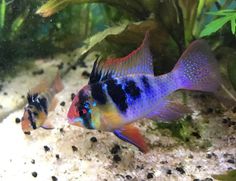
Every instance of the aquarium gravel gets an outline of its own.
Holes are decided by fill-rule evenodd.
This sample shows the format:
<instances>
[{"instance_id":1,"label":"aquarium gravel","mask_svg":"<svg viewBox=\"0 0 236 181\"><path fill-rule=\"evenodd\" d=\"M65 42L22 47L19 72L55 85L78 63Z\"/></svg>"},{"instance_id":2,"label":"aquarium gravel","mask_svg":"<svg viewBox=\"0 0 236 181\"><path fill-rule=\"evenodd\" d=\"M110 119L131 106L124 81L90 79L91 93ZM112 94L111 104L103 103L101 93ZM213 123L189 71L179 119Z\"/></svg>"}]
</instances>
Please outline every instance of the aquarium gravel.
<instances>
[{"instance_id":1,"label":"aquarium gravel","mask_svg":"<svg viewBox=\"0 0 236 181\"><path fill-rule=\"evenodd\" d=\"M69 106L74 95L81 87L87 83L88 79L84 72L90 72L92 67L92 62L80 68L73 68L63 79L65 89L56 95L59 101L55 111L50 116L55 128L51 130L39 129L32 131L30 135L26 135L22 132L21 127L18 123L23 113L23 109L19 109L8 116L0 125L0 137L2 145L0 152L0 180L6 181L11 180L22 180L27 181L36 180L40 181L53 180L67 181L82 180L94 181L99 180L105 181L130 180L184 180L188 181L197 180L214 180L212 174L220 174L232 169L236 169L235 158L236 160L236 150L235 117L234 113L230 110L219 114L215 112L217 103L215 99L206 95L205 98L199 98L199 94L187 94L188 98L188 104L195 110L192 116L193 125L201 123L201 128L200 133L194 133L188 137L189 141L195 140L194 144L190 146L185 142L169 133L168 130L157 129L151 120L143 120L137 124L146 138L151 148L149 152L145 154L141 153L137 148L118 139L112 133L99 131L91 131L77 127L68 124L66 116ZM45 75L49 76L49 72L45 71L48 67L57 68L58 62L62 61L61 55L53 57L56 60L48 61L43 59L34 61L38 70L44 70L44 72L37 73L32 76L33 70L19 73L16 78L12 79L9 84L3 83L2 89L0 93L0 99L4 102L3 109L6 110L13 107L22 102L22 96L26 95L27 91ZM67 65L59 64L62 71ZM213 111L204 113L210 106ZM176 99L181 97L178 93Z\"/></svg>"}]
</instances>

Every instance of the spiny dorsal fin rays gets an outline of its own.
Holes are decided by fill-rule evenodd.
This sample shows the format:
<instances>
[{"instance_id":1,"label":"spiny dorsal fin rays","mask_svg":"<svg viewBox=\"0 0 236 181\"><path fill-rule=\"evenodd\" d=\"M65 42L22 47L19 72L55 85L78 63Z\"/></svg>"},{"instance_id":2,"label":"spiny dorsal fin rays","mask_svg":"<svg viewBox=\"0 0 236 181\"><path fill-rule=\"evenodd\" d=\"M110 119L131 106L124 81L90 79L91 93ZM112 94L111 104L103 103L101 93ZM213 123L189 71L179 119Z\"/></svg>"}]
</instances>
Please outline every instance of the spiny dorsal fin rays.
<instances>
[{"instance_id":1,"label":"spiny dorsal fin rays","mask_svg":"<svg viewBox=\"0 0 236 181\"><path fill-rule=\"evenodd\" d=\"M142 43L137 49L133 51L128 55L126 57L114 59L110 59L104 62L96 60L93 67L89 82L89 84L95 83L106 80L108 78L112 76L112 77L116 77L123 76L131 74L149 74L153 75L153 66L152 57L151 53L149 49L149 32L147 31L145 35L145 37Z\"/></svg>"}]
</instances>

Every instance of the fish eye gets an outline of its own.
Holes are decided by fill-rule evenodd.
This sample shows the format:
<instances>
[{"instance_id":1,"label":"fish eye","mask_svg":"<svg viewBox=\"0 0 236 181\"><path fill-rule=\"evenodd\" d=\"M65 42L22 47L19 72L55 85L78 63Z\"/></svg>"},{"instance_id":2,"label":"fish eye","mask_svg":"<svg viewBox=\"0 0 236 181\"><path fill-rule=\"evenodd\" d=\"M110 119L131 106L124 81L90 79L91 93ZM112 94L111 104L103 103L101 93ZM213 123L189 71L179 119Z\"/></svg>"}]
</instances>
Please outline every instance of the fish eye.
<instances>
[{"instance_id":1,"label":"fish eye","mask_svg":"<svg viewBox=\"0 0 236 181\"><path fill-rule=\"evenodd\" d=\"M36 116L40 115L36 112L33 112L34 117L35 116Z\"/></svg>"},{"instance_id":2,"label":"fish eye","mask_svg":"<svg viewBox=\"0 0 236 181\"><path fill-rule=\"evenodd\" d=\"M88 109L90 106L89 102L85 102L84 105L84 107Z\"/></svg>"},{"instance_id":3,"label":"fish eye","mask_svg":"<svg viewBox=\"0 0 236 181\"><path fill-rule=\"evenodd\" d=\"M30 109L33 109L33 106L32 105L28 105L29 110Z\"/></svg>"}]
</instances>

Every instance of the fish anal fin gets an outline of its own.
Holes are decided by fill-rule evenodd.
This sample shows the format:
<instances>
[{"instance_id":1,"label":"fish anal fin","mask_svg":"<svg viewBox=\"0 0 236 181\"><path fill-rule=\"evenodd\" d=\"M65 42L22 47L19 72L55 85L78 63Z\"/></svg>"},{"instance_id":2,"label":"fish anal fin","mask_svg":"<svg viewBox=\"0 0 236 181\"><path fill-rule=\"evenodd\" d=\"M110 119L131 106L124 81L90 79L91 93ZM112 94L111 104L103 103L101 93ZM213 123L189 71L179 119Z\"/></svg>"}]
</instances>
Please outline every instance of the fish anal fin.
<instances>
[{"instance_id":1,"label":"fish anal fin","mask_svg":"<svg viewBox=\"0 0 236 181\"><path fill-rule=\"evenodd\" d=\"M114 130L113 132L116 136L122 140L134 145L135 146L141 151L144 153L148 152L148 147L143 137L139 131L137 127L136 127L131 124L127 125L125 125L125 126L119 129Z\"/></svg>"},{"instance_id":2,"label":"fish anal fin","mask_svg":"<svg viewBox=\"0 0 236 181\"><path fill-rule=\"evenodd\" d=\"M53 98L50 105L48 109L49 113L51 111L54 111L58 103L58 99L55 97L53 97Z\"/></svg>"},{"instance_id":3,"label":"fish anal fin","mask_svg":"<svg viewBox=\"0 0 236 181\"><path fill-rule=\"evenodd\" d=\"M42 128L47 129L54 129L54 126L50 123L52 122L48 121L48 119L43 123L45 124L41 125Z\"/></svg>"},{"instance_id":4,"label":"fish anal fin","mask_svg":"<svg viewBox=\"0 0 236 181\"><path fill-rule=\"evenodd\" d=\"M116 77L123 76L131 74L148 74L153 75L153 62L151 53L149 47L149 32L147 31L145 35L145 37L142 43L137 49L133 51L125 57L113 59L109 59L104 62L103 62L96 60L94 64L92 72L90 76L89 84L91 84L99 82L106 80L112 76L112 77Z\"/></svg>"},{"instance_id":5,"label":"fish anal fin","mask_svg":"<svg viewBox=\"0 0 236 181\"><path fill-rule=\"evenodd\" d=\"M182 104L177 102L167 101L164 103L163 103L161 107L157 107L154 111L150 113L146 116L147 118L155 120L170 121L176 120L180 118L186 114L188 114L192 113L192 110L188 107Z\"/></svg>"},{"instance_id":6,"label":"fish anal fin","mask_svg":"<svg viewBox=\"0 0 236 181\"><path fill-rule=\"evenodd\" d=\"M51 121L53 119L52 116L53 115L49 115L45 120L41 126L42 128L47 129L54 129L54 127Z\"/></svg>"}]
</instances>

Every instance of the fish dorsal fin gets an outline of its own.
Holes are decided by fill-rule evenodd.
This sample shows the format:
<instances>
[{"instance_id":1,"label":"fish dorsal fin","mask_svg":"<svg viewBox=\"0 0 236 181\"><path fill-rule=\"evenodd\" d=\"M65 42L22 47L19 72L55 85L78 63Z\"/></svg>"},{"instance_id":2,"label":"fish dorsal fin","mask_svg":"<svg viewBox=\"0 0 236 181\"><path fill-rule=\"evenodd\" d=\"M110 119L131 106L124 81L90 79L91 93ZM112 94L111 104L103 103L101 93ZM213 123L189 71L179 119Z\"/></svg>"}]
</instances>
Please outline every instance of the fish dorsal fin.
<instances>
[{"instance_id":1,"label":"fish dorsal fin","mask_svg":"<svg viewBox=\"0 0 236 181\"><path fill-rule=\"evenodd\" d=\"M149 32L147 32L142 43L137 49L133 51L128 55L124 57L115 59L108 59L108 60L104 62L96 60L93 67L90 78L89 83L90 84L100 82L112 77L118 77L133 74L149 74L153 75L153 65L152 56L149 47Z\"/></svg>"}]
</instances>

